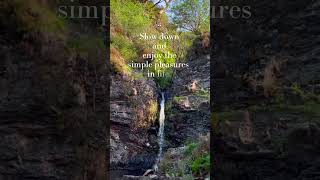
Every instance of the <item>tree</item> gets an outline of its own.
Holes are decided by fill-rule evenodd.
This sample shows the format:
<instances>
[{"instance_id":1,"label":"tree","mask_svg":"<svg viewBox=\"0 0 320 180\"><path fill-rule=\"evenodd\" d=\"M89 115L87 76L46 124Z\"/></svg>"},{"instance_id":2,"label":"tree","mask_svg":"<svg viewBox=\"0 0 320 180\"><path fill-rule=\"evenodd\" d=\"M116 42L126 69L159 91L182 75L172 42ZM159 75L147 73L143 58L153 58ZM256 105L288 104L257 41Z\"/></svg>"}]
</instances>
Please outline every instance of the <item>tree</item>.
<instances>
[{"instance_id":1,"label":"tree","mask_svg":"<svg viewBox=\"0 0 320 180\"><path fill-rule=\"evenodd\" d=\"M175 2L174 0L170 9L171 17L173 23L177 25L179 29L186 31L191 31L197 33L203 32L205 31L209 31L210 21L210 16L209 18L210 13L209 0L176 0Z\"/></svg>"}]
</instances>

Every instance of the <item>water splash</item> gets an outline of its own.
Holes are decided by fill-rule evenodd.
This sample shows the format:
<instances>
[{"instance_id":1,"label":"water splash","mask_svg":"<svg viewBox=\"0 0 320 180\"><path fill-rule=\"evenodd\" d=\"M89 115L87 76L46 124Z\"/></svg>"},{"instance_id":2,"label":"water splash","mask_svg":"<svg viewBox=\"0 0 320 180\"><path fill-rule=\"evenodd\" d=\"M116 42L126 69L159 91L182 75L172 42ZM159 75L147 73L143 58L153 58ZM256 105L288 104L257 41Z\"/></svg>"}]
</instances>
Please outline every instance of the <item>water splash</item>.
<instances>
[{"instance_id":1,"label":"water splash","mask_svg":"<svg viewBox=\"0 0 320 180\"><path fill-rule=\"evenodd\" d=\"M165 111L164 113L165 107L165 99L164 94L162 91L161 96L160 108L159 123L158 140L159 146L159 150L156 162L154 166L154 170L157 171L158 169L158 165L157 165L160 161L162 155L164 139L164 134L165 118Z\"/></svg>"}]
</instances>

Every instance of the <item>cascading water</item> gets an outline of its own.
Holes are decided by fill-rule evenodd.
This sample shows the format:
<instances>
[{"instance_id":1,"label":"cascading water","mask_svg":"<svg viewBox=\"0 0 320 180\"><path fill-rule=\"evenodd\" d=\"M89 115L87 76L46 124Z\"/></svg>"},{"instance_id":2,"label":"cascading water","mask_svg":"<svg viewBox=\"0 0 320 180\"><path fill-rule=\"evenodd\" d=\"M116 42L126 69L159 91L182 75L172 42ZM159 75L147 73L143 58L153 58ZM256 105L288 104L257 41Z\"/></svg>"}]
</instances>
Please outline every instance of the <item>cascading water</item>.
<instances>
[{"instance_id":1,"label":"cascading water","mask_svg":"<svg viewBox=\"0 0 320 180\"><path fill-rule=\"evenodd\" d=\"M158 165L157 165L160 161L162 154L164 138L164 130L165 114L164 110L165 108L165 99L164 94L162 91L161 96L160 108L159 123L159 129L158 136L159 150L156 162L154 166L154 170L157 171L158 167Z\"/></svg>"}]
</instances>

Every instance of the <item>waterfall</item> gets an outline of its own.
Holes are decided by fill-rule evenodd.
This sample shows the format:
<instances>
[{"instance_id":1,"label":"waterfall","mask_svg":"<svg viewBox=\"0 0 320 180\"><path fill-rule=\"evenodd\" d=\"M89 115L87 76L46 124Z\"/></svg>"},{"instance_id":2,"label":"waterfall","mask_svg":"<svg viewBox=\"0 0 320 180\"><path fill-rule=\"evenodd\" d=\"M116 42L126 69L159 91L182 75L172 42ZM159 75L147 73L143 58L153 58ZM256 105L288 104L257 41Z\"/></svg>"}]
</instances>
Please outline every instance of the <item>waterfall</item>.
<instances>
[{"instance_id":1,"label":"waterfall","mask_svg":"<svg viewBox=\"0 0 320 180\"><path fill-rule=\"evenodd\" d=\"M158 134L159 140L159 146L158 161L159 161L162 154L163 145L164 139L164 129L165 113L164 111L165 107L165 101L164 94L163 92L161 93L162 97L160 105L160 109L159 124L160 126Z\"/></svg>"},{"instance_id":2,"label":"waterfall","mask_svg":"<svg viewBox=\"0 0 320 180\"><path fill-rule=\"evenodd\" d=\"M164 132L165 110L165 99L164 94L162 91L161 96L160 108L159 123L158 140L159 146L159 150L156 162L154 166L154 170L157 171L158 167L157 165L160 161L162 154L164 139Z\"/></svg>"}]
</instances>

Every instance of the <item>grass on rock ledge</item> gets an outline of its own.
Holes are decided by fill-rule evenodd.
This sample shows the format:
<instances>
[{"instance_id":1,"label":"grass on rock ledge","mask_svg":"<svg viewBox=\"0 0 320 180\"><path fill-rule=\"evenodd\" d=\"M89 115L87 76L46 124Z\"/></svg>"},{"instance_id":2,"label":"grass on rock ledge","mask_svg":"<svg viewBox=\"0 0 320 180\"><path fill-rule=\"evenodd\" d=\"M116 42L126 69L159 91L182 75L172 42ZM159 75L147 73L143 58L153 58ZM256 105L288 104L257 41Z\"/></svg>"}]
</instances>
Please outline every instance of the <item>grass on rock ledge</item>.
<instances>
[{"instance_id":1,"label":"grass on rock ledge","mask_svg":"<svg viewBox=\"0 0 320 180\"><path fill-rule=\"evenodd\" d=\"M180 177L187 180L188 179L205 178L209 176L210 170L210 162L209 139L209 135L200 137L198 142L190 142L184 147L177 148L169 150L164 156L164 157L160 164L160 171L170 177Z\"/></svg>"}]
</instances>

